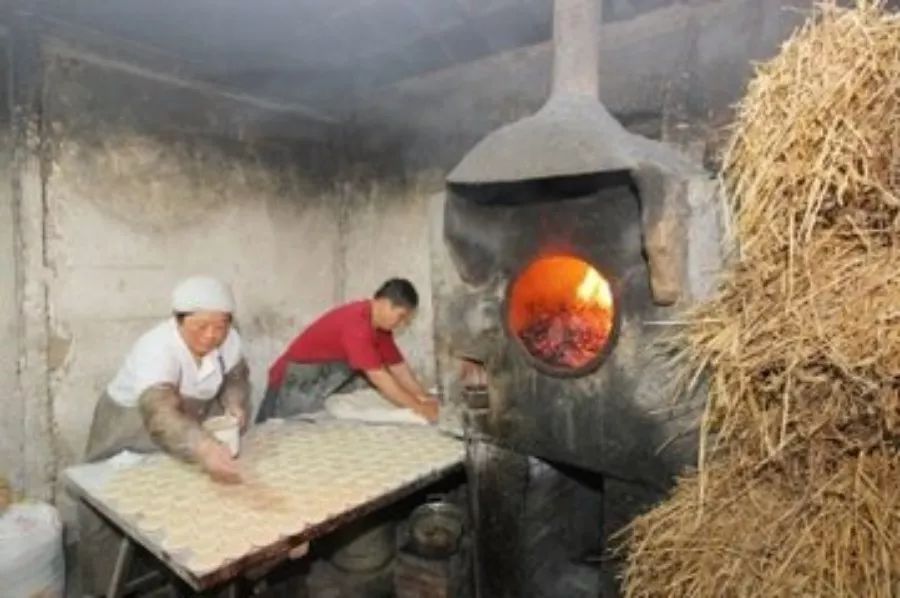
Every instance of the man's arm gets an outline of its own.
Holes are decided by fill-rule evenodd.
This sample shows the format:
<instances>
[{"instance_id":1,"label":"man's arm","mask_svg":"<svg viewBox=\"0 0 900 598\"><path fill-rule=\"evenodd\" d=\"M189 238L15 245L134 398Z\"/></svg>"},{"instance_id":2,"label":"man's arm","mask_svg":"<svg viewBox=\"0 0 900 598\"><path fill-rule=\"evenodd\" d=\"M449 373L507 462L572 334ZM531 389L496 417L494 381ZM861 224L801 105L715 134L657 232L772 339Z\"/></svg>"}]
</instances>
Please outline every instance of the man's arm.
<instances>
[{"instance_id":1,"label":"man's arm","mask_svg":"<svg viewBox=\"0 0 900 598\"><path fill-rule=\"evenodd\" d=\"M400 384L390 372L383 368L365 370L364 372L369 381L375 386L384 397L396 405L401 407L414 408L419 402L415 396L400 385Z\"/></svg>"},{"instance_id":2,"label":"man's arm","mask_svg":"<svg viewBox=\"0 0 900 598\"><path fill-rule=\"evenodd\" d=\"M420 400L428 397L428 393L417 379L408 364L404 361L387 366L389 371L403 389L412 394Z\"/></svg>"},{"instance_id":3,"label":"man's arm","mask_svg":"<svg viewBox=\"0 0 900 598\"><path fill-rule=\"evenodd\" d=\"M214 479L232 482L240 480L240 476L227 448L223 445L191 418L186 415L179 409L180 397L174 387L167 385L159 385L147 389L139 397L138 404L145 426L152 440L168 453L189 462L198 462Z\"/></svg>"},{"instance_id":4,"label":"man's arm","mask_svg":"<svg viewBox=\"0 0 900 598\"><path fill-rule=\"evenodd\" d=\"M414 410L431 422L437 421L440 404L438 400L427 392L422 386L416 378L408 364L404 361L388 367L389 371L404 389L413 394L418 403Z\"/></svg>"},{"instance_id":5,"label":"man's arm","mask_svg":"<svg viewBox=\"0 0 900 598\"><path fill-rule=\"evenodd\" d=\"M403 388L391 372L383 368L364 370L366 376L385 398L398 406L408 408L421 415L432 422L437 420L437 410L430 404L419 400L414 394Z\"/></svg>"}]
</instances>

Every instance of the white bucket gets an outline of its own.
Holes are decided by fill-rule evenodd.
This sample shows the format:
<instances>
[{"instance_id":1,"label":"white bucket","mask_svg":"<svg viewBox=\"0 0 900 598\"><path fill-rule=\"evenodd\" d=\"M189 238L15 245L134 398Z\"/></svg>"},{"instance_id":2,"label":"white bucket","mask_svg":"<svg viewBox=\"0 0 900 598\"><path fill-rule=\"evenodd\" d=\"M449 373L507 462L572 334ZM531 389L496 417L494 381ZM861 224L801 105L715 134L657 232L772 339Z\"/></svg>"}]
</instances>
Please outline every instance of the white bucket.
<instances>
[{"instance_id":1,"label":"white bucket","mask_svg":"<svg viewBox=\"0 0 900 598\"><path fill-rule=\"evenodd\" d=\"M203 423L203 427L211 433L216 438L228 447L233 457L238 455L240 447L240 432L237 419L230 415L223 415L210 418Z\"/></svg>"}]
</instances>

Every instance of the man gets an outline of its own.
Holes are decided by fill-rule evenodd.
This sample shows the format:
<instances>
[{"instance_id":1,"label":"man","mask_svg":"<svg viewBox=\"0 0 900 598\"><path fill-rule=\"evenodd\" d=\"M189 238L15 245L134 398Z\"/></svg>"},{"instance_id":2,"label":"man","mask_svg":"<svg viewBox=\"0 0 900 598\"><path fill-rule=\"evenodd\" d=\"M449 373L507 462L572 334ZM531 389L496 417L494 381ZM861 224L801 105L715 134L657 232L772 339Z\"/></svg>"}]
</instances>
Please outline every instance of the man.
<instances>
[{"instance_id":1,"label":"man","mask_svg":"<svg viewBox=\"0 0 900 598\"><path fill-rule=\"evenodd\" d=\"M418 295L413 285L406 279L391 279L384 283L375 294L373 299L351 302L327 312L300 334L270 368L268 389L257 418L259 422L271 417L285 417L321 409L326 399L360 372L385 398L399 407L408 408L432 422L437 420L438 402L424 390L395 344L392 333L410 319L418 304Z\"/></svg>"},{"instance_id":2,"label":"man","mask_svg":"<svg viewBox=\"0 0 900 598\"><path fill-rule=\"evenodd\" d=\"M238 465L226 447L201 426L202 420L225 412L235 417L244 429L250 409L248 371L243 355L241 338L231 324L235 305L230 288L214 278L199 276L186 279L175 288L172 297L172 316L156 325L137 340L96 405L86 451L86 462L106 459L124 450L143 452L163 450L183 460L195 462L214 479L225 482L240 482ZM103 595L113 573L115 551L121 538L118 532L84 504L79 507L82 582L86 594Z\"/></svg>"}]
</instances>

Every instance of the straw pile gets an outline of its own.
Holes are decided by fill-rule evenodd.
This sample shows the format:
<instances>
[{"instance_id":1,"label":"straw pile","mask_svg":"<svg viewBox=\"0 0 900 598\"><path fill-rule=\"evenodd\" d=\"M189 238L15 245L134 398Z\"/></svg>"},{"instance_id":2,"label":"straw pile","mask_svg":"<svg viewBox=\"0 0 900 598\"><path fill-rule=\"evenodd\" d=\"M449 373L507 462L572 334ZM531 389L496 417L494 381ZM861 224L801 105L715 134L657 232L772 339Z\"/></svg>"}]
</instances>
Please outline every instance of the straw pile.
<instances>
[{"instance_id":1,"label":"straw pile","mask_svg":"<svg viewBox=\"0 0 900 598\"><path fill-rule=\"evenodd\" d=\"M739 110L723 173L739 250L716 298L692 312L677 335L688 385L708 379L710 398L702 421L700 470L681 479L670 499L634 522L621 539L627 562L623 583L626 596L849 596L900 597L900 18L878 2L859 2L853 10L822 3L771 62L760 67Z\"/></svg>"}]
</instances>

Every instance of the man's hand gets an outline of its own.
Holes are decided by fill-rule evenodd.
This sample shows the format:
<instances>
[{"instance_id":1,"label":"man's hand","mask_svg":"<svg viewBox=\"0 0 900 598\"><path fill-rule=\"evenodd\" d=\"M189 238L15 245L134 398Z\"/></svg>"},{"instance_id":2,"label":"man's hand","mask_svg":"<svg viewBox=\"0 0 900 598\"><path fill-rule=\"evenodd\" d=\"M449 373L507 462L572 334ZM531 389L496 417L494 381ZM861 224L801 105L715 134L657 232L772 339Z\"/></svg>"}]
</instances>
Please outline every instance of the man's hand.
<instances>
[{"instance_id":1,"label":"man's hand","mask_svg":"<svg viewBox=\"0 0 900 598\"><path fill-rule=\"evenodd\" d=\"M242 482L242 477L237 462L231 455L228 447L213 439L203 438L195 450L195 455L200 465L210 476L214 481L233 484Z\"/></svg>"},{"instance_id":2,"label":"man's hand","mask_svg":"<svg viewBox=\"0 0 900 598\"><path fill-rule=\"evenodd\" d=\"M371 383L377 388L381 395L399 407L410 409L432 423L437 422L439 402L423 391L415 393L405 390L388 370L384 369L375 370L365 370L365 374Z\"/></svg>"},{"instance_id":3,"label":"man's hand","mask_svg":"<svg viewBox=\"0 0 900 598\"><path fill-rule=\"evenodd\" d=\"M438 418L440 404L438 400L429 395L416 396L417 400L417 404L411 408L431 423L435 423Z\"/></svg>"}]
</instances>

